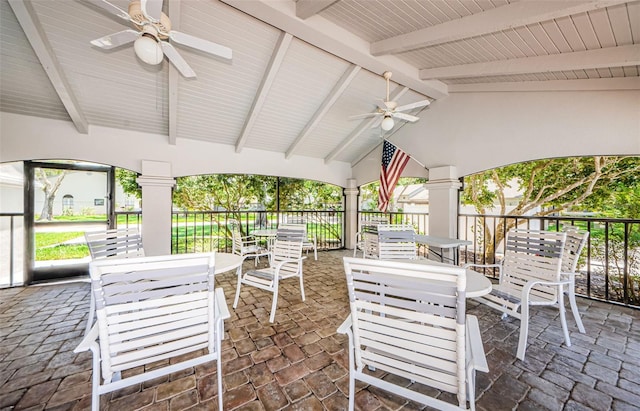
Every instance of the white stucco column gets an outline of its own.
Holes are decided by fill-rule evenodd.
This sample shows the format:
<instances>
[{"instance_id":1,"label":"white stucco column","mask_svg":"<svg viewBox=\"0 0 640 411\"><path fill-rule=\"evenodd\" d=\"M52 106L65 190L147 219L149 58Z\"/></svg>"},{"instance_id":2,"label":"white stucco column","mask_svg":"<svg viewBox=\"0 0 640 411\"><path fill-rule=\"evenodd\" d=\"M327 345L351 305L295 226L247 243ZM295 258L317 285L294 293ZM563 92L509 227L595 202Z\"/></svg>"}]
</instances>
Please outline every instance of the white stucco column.
<instances>
[{"instance_id":1,"label":"white stucco column","mask_svg":"<svg viewBox=\"0 0 640 411\"><path fill-rule=\"evenodd\" d=\"M142 236L145 255L150 256L171 254L172 195L172 188L175 184L175 180L172 176L171 164L166 162L142 160L142 175L136 179L142 190Z\"/></svg>"},{"instance_id":2,"label":"white stucco column","mask_svg":"<svg viewBox=\"0 0 640 411\"><path fill-rule=\"evenodd\" d=\"M352 250L355 246L355 234L358 229L358 223L357 219L358 209L358 198L359 190L355 179L347 179L347 184L344 190L345 196L345 247Z\"/></svg>"},{"instance_id":3,"label":"white stucco column","mask_svg":"<svg viewBox=\"0 0 640 411\"><path fill-rule=\"evenodd\" d=\"M443 166L429 169L429 181L424 185L429 191L429 234L438 237L453 238L457 238L458 218L458 192L462 185L458 179L456 167L452 166Z\"/></svg>"}]
</instances>

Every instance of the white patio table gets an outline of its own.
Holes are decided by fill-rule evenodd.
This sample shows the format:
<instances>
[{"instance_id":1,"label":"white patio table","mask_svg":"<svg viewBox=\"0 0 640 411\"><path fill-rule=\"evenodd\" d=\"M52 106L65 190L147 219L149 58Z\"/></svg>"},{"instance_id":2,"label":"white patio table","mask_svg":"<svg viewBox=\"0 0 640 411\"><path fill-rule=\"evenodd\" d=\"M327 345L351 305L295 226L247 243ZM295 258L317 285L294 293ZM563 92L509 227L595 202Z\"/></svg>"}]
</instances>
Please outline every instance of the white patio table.
<instances>
[{"instance_id":1,"label":"white patio table","mask_svg":"<svg viewBox=\"0 0 640 411\"><path fill-rule=\"evenodd\" d=\"M454 259L453 264L458 266L459 254L459 246L472 245L472 241L449 238L439 237L428 235L416 235L415 240L417 244L427 245L432 252L431 247L440 248L440 254L434 251L435 254L440 256L441 262L443 262L444 258L443 254L445 249L453 249Z\"/></svg>"},{"instance_id":2,"label":"white patio table","mask_svg":"<svg viewBox=\"0 0 640 411\"><path fill-rule=\"evenodd\" d=\"M482 296L490 293L492 289L492 284L490 280L481 273L468 269L466 269L466 283L465 294L466 298L470 298ZM438 265L451 266L448 264L426 259L400 259L395 261L412 263L417 264Z\"/></svg>"},{"instance_id":3,"label":"white patio table","mask_svg":"<svg viewBox=\"0 0 640 411\"><path fill-rule=\"evenodd\" d=\"M265 237L267 241L267 249L270 250L273 243L277 235L277 229L258 229L251 232L251 235L258 237Z\"/></svg>"},{"instance_id":4,"label":"white patio table","mask_svg":"<svg viewBox=\"0 0 640 411\"><path fill-rule=\"evenodd\" d=\"M232 253L216 252L215 257L215 263L214 274L219 274L239 268L242 264L244 259L242 256Z\"/></svg>"}]
</instances>

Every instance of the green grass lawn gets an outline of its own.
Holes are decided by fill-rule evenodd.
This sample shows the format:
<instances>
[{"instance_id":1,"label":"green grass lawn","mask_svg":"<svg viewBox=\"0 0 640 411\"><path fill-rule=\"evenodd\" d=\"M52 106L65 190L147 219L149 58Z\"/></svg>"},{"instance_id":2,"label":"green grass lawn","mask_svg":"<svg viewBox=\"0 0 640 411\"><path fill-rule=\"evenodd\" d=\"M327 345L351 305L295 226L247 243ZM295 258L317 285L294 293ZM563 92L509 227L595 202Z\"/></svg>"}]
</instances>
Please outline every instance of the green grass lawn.
<instances>
[{"instance_id":1,"label":"green grass lawn","mask_svg":"<svg viewBox=\"0 0 640 411\"><path fill-rule=\"evenodd\" d=\"M35 234L35 249L36 247L35 257L36 261L58 260L83 258L89 255L88 247L84 244L61 244L66 241L85 236L83 232L74 231L76 232L44 232Z\"/></svg>"},{"instance_id":2,"label":"green grass lawn","mask_svg":"<svg viewBox=\"0 0 640 411\"><path fill-rule=\"evenodd\" d=\"M43 232L35 234L35 245L36 249L37 249L54 245L59 244L72 239L84 236L84 232L74 231L76 232Z\"/></svg>"},{"instance_id":3,"label":"green grass lawn","mask_svg":"<svg viewBox=\"0 0 640 411\"><path fill-rule=\"evenodd\" d=\"M89 256L89 252L88 247L84 244L75 244L71 245L60 245L44 248L36 248L36 261L62 260L69 259L80 259Z\"/></svg>"}]
</instances>

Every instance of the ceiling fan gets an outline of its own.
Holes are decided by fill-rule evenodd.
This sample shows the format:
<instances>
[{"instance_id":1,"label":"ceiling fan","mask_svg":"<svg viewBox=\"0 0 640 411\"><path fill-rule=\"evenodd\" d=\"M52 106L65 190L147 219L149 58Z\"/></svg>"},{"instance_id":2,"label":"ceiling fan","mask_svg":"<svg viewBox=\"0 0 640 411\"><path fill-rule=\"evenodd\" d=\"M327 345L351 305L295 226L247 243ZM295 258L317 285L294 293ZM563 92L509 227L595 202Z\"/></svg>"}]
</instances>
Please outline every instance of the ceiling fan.
<instances>
[{"instance_id":1,"label":"ceiling fan","mask_svg":"<svg viewBox=\"0 0 640 411\"><path fill-rule=\"evenodd\" d=\"M110 49L127 44L133 43L136 55L144 62L151 65L161 64L165 54L168 59L180 72L184 77L194 78L196 74L173 46L172 43L176 43L227 59L232 59L232 50L227 47L183 33L171 30L171 22L168 16L162 12L163 0L134 0L129 3L128 12L106 0L86 0L89 2L106 10L129 23L133 23L136 30L128 29L91 41L91 44L104 49Z\"/></svg>"},{"instance_id":2,"label":"ceiling fan","mask_svg":"<svg viewBox=\"0 0 640 411\"><path fill-rule=\"evenodd\" d=\"M378 108L375 112L351 116L349 118L350 120L371 117L379 117L373 124L371 128L375 128L379 126L385 131L391 130L395 124L393 119L395 118L411 122L415 122L419 120L418 117L402 112L426 106L430 104L430 100L424 100L402 106L398 106L398 103L394 101L390 101L389 95L390 81L392 74L389 70L382 74L386 81L386 100L377 103Z\"/></svg>"}]
</instances>

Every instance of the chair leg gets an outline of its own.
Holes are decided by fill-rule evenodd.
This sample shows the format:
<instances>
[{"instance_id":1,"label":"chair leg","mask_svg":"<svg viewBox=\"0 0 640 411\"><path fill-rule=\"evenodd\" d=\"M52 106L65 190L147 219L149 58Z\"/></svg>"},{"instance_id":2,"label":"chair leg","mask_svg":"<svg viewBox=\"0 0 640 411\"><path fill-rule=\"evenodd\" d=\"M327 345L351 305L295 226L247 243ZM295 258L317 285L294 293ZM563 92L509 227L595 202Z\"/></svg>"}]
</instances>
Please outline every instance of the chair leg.
<instances>
[{"instance_id":1,"label":"chair leg","mask_svg":"<svg viewBox=\"0 0 640 411\"><path fill-rule=\"evenodd\" d=\"M218 359L216 360L217 364L217 377L218 395L218 399L219 411L223 411L223 397L222 374L222 367L221 362L222 364L221 351L221 343L219 338L216 342L216 349L218 353Z\"/></svg>"},{"instance_id":2,"label":"chair leg","mask_svg":"<svg viewBox=\"0 0 640 411\"><path fill-rule=\"evenodd\" d=\"M349 393L348 406L349 411L354 411L355 407L354 408L355 402L355 371L354 369L350 369L349 374Z\"/></svg>"},{"instance_id":3,"label":"chair leg","mask_svg":"<svg viewBox=\"0 0 640 411\"><path fill-rule=\"evenodd\" d=\"M301 271L299 278L300 286L302 301L305 301L305 293L304 291L303 276Z\"/></svg>"},{"instance_id":4,"label":"chair leg","mask_svg":"<svg viewBox=\"0 0 640 411\"><path fill-rule=\"evenodd\" d=\"M571 344L566 318L566 312L564 302L564 294L562 289L563 287L559 286L559 290L558 303L560 314L560 318L566 345L570 348Z\"/></svg>"},{"instance_id":5,"label":"chair leg","mask_svg":"<svg viewBox=\"0 0 640 411\"><path fill-rule=\"evenodd\" d=\"M469 407L471 411L475 411L475 373L476 373L475 369L467 370L467 395L469 403Z\"/></svg>"},{"instance_id":6,"label":"chair leg","mask_svg":"<svg viewBox=\"0 0 640 411\"><path fill-rule=\"evenodd\" d=\"M277 285L275 289L273 292L273 298L270 316L269 318L269 322L272 323L274 322L277 305L278 294L278 290Z\"/></svg>"},{"instance_id":7,"label":"chair leg","mask_svg":"<svg viewBox=\"0 0 640 411\"><path fill-rule=\"evenodd\" d=\"M238 267L237 272L237 287L234 301L233 306L234 309L237 308L237 304L238 304L241 286L242 278L241 267Z\"/></svg>"},{"instance_id":8,"label":"chair leg","mask_svg":"<svg viewBox=\"0 0 640 411\"><path fill-rule=\"evenodd\" d=\"M519 342L518 347L517 354L517 358L524 362L525 352L527 344L528 332L529 307L527 302L527 304L521 304L521 318Z\"/></svg>"},{"instance_id":9,"label":"chair leg","mask_svg":"<svg viewBox=\"0 0 640 411\"><path fill-rule=\"evenodd\" d=\"M318 248L314 247L314 259L316 262L318 258L317 255L317 249Z\"/></svg>"},{"instance_id":10,"label":"chair leg","mask_svg":"<svg viewBox=\"0 0 640 411\"><path fill-rule=\"evenodd\" d=\"M573 315L580 333L585 333L585 329L583 324L581 320L580 313L579 313L575 298L575 287L573 283L568 286L567 295L569 300L572 312Z\"/></svg>"}]
</instances>

